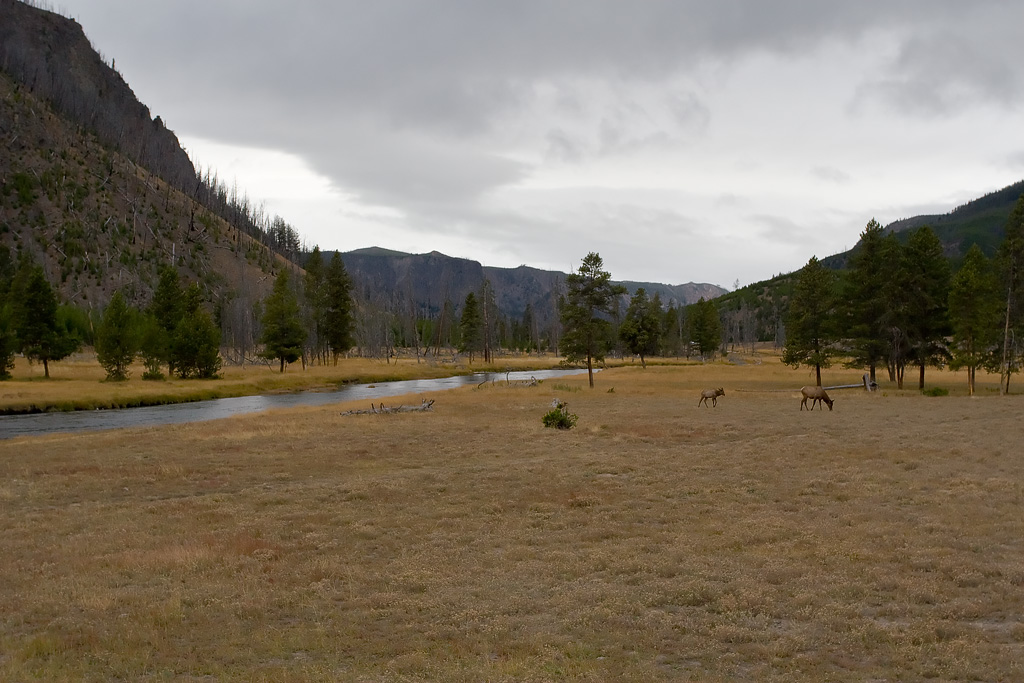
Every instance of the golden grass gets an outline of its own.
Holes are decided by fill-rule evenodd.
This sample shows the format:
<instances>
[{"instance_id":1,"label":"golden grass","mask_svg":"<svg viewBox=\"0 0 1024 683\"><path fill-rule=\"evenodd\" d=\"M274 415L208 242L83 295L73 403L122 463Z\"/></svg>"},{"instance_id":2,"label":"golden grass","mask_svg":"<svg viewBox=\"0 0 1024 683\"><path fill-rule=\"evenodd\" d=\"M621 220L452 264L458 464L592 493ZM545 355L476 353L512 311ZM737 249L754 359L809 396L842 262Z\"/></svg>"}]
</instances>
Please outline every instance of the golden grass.
<instances>
[{"instance_id":1,"label":"golden grass","mask_svg":"<svg viewBox=\"0 0 1024 683\"><path fill-rule=\"evenodd\" d=\"M296 409L192 425L0 441L0 680L220 680L306 681L997 680L1024 680L1024 465L1018 444L1023 397L924 397L915 393L836 391L835 411L800 412L797 389L808 377L767 360L760 365L614 368L599 374L595 390L585 389L585 375L529 387L492 384L437 393L434 413L341 416L347 405ZM580 425L570 432L542 428L540 419L555 396L568 402ZM718 408L696 408L700 387L725 386ZM963 378L947 374L935 377L953 388Z\"/></svg>"},{"instance_id":2,"label":"golden grass","mask_svg":"<svg viewBox=\"0 0 1024 683\"><path fill-rule=\"evenodd\" d=\"M106 382L103 370L92 353L84 353L67 360L50 364L50 379L45 379L42 366L17 357L12 380L0 382L0 413L18 413L57 410L83 410L154 405L282 391L331 389L343 384L444 377L475 372L546 368L557 366L560 359L550 355L512 356L498 358L494 363L443 363L420 361L407 357L387 362L361 358L341 359L337 366L291 364L280 374L278 365L225 366L219 379L146 381L141 379L144 369L140 364L133 366L130 379L124 382Z\"/></svg>"}]
</instances>

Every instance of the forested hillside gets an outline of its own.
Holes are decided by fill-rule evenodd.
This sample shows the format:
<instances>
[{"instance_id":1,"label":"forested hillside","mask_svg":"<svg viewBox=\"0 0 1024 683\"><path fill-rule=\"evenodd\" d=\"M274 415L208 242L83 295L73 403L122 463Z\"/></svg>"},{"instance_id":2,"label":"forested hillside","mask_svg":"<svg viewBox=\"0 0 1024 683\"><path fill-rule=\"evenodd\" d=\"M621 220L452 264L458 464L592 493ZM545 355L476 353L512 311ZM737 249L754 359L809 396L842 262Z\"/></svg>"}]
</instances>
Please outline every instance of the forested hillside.
<instances>
[{"instance_id":1,"label":"forested hillside","mask_svg":"<svg viewBox=\"0 0 1024 683\"><path fill-rule=\"evenodd\" d=\"M951 266L957 268L970 248L976 244L986 257L993 257L1004 239L1006 226L1017 202L1024 192L1023 180L960 206L945 214L917 216L893 222L884 227L883 234L891 234L904 245L919 228L927 226L934 234ZM774 341L781 345L785 339L785 317L788 311L788 301L798 274L794 272L749 285L716 299L722 315L726 336L730 343L742 344L757 341ZM860 240L853 248L845 252L821 257L819 262L825 267L838 272L838 282L843 283L848 265L864 247Z\"/></svg>"},{"instance_id":2,"label":"forested hillside","mask_svg":"<svg viewBox=\"0 0 1024 683\"><path fill-rule=\"evenodd\" d=\"M993 256L1005 233L1005 226L1017 200L1024 191L1023 180L959 206L945 214L923 215L897 220L885 226L886 233L895 233L904 243L913 230L928 225L942 243L944 255L955 261L961 259L973 245L977 244L986 256ZM845 267L851 254L859 247L859 243L850 250L822 258L823 264L833 269Z\"/></svg>"}]
</instances>

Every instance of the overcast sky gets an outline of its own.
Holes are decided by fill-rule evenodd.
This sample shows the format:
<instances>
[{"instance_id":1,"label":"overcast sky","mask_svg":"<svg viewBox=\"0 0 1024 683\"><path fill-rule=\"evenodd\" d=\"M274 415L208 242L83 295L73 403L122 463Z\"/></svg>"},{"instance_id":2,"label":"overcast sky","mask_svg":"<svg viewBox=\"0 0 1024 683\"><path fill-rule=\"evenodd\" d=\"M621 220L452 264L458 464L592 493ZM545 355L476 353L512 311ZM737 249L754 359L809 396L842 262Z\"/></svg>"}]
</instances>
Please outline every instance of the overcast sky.
<instances>
[{"instance_id":1,"label":"overcast sky","mask_svg":"<svg viewBox=\"0 0 1024 683\"><path fill-rule=\"evenodd\" d=\"M96 49L121 72L141 100L173 130L198 165L212 168L294 226L310 245L346 251L375 245L418 254L434 250L496 266L574 270L589 251L598 251L614 279L670 283L709 282L730 288L801 268L811 255L825 256L851 248L870 218L883 223L922 213L938 213L1024 178L1024 39L1024 2L993 0L636 0L293 0L173 0L62 0L54 9L79 21Z\"/></svg>"}]
</instances>

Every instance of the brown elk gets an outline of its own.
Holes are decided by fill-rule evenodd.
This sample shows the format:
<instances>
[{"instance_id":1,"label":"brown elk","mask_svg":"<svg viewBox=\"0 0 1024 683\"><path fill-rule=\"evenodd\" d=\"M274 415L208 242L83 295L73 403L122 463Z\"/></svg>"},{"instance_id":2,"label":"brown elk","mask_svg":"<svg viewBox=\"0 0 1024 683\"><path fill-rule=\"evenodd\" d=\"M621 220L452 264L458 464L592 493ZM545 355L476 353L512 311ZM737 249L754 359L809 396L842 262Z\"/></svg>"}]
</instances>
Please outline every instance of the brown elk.
<instances>
[{"instance_id":1,"label":"brown elk","mask_svg":"<svg viewBox=\"0 0 1024 683\"><path fill-rule=\"evenodd\" d=\"M706 408L707 402L710 398L713 407L717 407L717 397L726 395L725 394L724 388L718 388L716 389L706 389L701 392L701 397L698 403L698 408L703 402Z\"/></svg>"},{"instance_id":2,"label":"brown elk","mask_svg":"<svg viewBox=\"0 0 1024 683\"><path fill-rule=\"evenodd\" d=\"M802 400L800 409L803 410L807 403L808 399L812 399L811 407L807 410L813 410L815 404L819 404L819 410L822 402L828 405L830 411L832 411L834 401L827 394L823 387L819 386L805 386L801 388Z\"/></svg>"}]
</instances>

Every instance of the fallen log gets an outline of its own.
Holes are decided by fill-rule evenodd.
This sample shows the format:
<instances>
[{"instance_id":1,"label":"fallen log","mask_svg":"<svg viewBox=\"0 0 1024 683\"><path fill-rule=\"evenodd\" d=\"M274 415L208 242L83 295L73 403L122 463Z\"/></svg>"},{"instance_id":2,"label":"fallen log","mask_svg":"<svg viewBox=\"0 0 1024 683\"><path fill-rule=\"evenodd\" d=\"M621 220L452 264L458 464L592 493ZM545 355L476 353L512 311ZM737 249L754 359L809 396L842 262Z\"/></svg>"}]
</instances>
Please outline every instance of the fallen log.
<instances>
[{"instance_id":1,"label":"fallen log","mask_svg":"<svg viewBox=\"0 0 1024 683\"><path fill-rule=\"evenodd\" d=\"M378 406L371 402L371 406L369 410L352 410L339 413L343 415L380 414L387 414L411 412L422 412L431 411L434 400L421 399L421 406L409 406L401 405L394 407L388 407L382 402Z\"/></svg>"}]
</instances>

